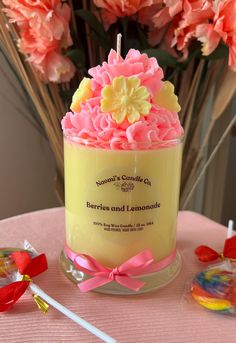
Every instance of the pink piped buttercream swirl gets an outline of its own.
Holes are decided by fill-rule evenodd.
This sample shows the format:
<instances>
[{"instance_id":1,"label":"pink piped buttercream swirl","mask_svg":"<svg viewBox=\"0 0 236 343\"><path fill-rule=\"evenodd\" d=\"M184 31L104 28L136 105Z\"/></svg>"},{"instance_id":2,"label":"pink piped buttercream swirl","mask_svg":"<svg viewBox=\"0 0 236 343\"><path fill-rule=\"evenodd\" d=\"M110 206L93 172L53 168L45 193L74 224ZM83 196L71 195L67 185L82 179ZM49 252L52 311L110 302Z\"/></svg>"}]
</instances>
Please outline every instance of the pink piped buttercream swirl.
<instances>
[{"instance_id":1,"label":"pink piped buttercream swirl","mask_svg":"<svg viewBox=\"0 0 236 343\"><path fill-rule=\"evenodd\" d=\"M163 71L158 64L156 58L150 58L145 54L141 54L138 50L130 49L124 60L121 56L118 60L116 51L112 50L109 54L108 58L108 62L103 62L102 66L97 66L93 68L89 69L88 73L92 76L92 89L95 94L100 94L103 87L111 83L114 78L122 75L126 77L135 76L139 78L141 82L141 85L146 87L153 96L160 90L162 83Z\"/></svg>"},{"instance_id":2,"label":"pink piped buttercream swirl","mask_svg":"<svg viewBox=\"0 0 236 343\"><path fill-rule=\"evenodd\" d=\"M155 149L160 146L170 145L170 140L175 140L183 135L183 129L180 123L177 112L173 112L154 103L153 98L156 93L161 89L162 85L163 71L159 66L155 58L148 58L147 54L142 54L138 51L131 49L128 53L125 59L120 58L117 61L117 54L113 49L108 56L108 63L104 62L102 66L98 66L90 69L89 73L92 77L92 81L91 85L92 91L92 97L81 104L81 108L79 112L67 112L62 121L62 126L64 134L69 138L76 137L79 142L88 146L107 149L140 150ZM148 115L140 117L138 121L131 123L126 119L121 123L118 124L112 117L111 113L104 113L101 109L101 101L102 97L101 93L104 87L111 84L113 79L119 76L127 77L134 76L139 78L142 86L146 87L150 94L151 109Z\"/></svg>"},{"instance_id":3,"label":"pink piped buttercream swirl","mask_svg":"<svg viewBox=\"0 0 236 343\"><path fill-rule=\"evenodd\" d=\"M129 123L123 123L123 125L118 125L112 118L110 114L105 114L100 111L100 107L97 105L91 109L91 107L88 100L87 103L82 106L82 110L78 113L68 112L62 121L62 124L64 132L67 136L76 136L86 143L86 145L99 148L114 149L120 149L127 150L132 149L136 150L157 148L155 144L160 145L166 141L177 139L179 137L184 133L179 121L177 113L166 110L153 106L149 115L141 120L130 125Z\"/></svg>"}]
</instances>

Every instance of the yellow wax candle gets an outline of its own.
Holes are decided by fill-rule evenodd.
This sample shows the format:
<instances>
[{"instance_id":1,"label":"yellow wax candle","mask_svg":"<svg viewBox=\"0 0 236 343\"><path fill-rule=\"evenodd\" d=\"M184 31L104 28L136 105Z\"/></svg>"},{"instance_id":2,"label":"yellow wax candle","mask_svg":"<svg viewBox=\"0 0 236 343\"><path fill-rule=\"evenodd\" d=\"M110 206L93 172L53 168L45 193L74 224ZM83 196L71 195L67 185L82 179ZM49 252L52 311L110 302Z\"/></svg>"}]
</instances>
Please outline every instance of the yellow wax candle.
<instances>
[{"instance_id":1,"label":"yellow wax candle","mask_svg":"<svg viewBox=\"0 0 236 343\"><path fill-rule=\"evenodd\" d=\"M74 252L85 253L92 256L105 266L115 267L145 249L151 249L156 261L166 258L175 248L176 240L176 221L178 206L182 148L181 139L177 139L174 144L152 150L112 150L87 147L78 143L71 138L64 138L65 177L66 234L68 245Z\"/></svg>"}]
</instances>

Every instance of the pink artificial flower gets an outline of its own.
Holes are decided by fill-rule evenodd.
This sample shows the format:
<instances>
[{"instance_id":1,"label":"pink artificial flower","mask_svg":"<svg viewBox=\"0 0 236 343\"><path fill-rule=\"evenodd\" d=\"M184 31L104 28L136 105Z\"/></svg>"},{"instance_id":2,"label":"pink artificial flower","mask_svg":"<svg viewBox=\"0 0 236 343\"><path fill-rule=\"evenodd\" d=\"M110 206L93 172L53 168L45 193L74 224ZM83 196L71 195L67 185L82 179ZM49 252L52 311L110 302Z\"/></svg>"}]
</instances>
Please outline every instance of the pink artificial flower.
<instances>
[{"instance_id":1,"label":"pink artificial flower","mask_svg":"<svg viewBox=\"0 0 236 343\"><path fill-rule=\"evenodd\" d=\"M121 0L109 0L111 1L103 0L93 0L95 5L99 8L101 8L101 12L104 25L107 30L111 24L115 23L118 19L119 18L127 16L131 16L135 14L143 8L148 7L159 2L159 3L163 0L131 0L127 1Z\"/></svg>"},{"instance_id":2,"label":"pink artificial flower","mask_svg":"<svg viewBox=\"0 0 236 343\"><path fill-rule=\"evenodd\" d=\"M184 0L164 0L165 5L169 8L169 13L171 17L173 17L179 13L183 8L183 4Z\"/></svg>"},{"instance_id":3,"label":"pink artificial flower","mask_svg":"<svg viewBox=\"0 0 236 343\"><path fill-rule=\"evenodd\" d=\"M72 42L69 29L69 24L71 13L70 7L64 3L62 5L61 0L43 0L39 1L29 0L3 0L4 5L9 8L3 9L11 19L10 22L16 22L19 27L23 29L27 28L35 34L36 33L42 37L50 41L54 39L62 41L61 47L66 47L71 46Z\"/></svg>"},{"instance_id":4,"label":"pink artificial flower","mask_svg":"<svg viewBox=\"0 0 236 343\"><path fill-rule=\"evenodd\" d=\"M196 39L196 28L200 25L207 23L213 19L214 13L212 0L164 0L165 7L158 11L153 17L153 24L155 29L152 30L149 35L151 44L154 44L160 40L160 31L165 32L164 40L162 44L167 51L174 54L174 47L183 53L183 57L186 58L188 54L188 49L189 45L193 39Z\"/></svg>"},{"instance_id":5,"label":"pink artificial flower","mask_svg":"<svg viewBox=\"0 0 236 343\"><path fill-rule=\"evenodd\" d=\"M57 83L60 82L69 82L72 78L74 75L76 70L74 65L69 58L55 51L53 51L48 54L47 54L42 63L45 75L46 75L49 81Z\"/></svg>"},{"instance_id":6,"label":"pink artificial flower","mask_svg":"<svg viewBox=\"0 0 236 343\"><path fill-rule=\"evenodd\" d=\"M156 0L152 5L141 8L138 12L138 22L144 25L146 25L150 27L153 27L152 19L155 14L161 9L163 4L163 0Z\"/></svg>"},{"instance_id":7,"label":"pink artificial flower","mask_svg":"<svg viewBox=\"0 0 236 343\"><path fill-rule=\"evenodd\" d=\"M180 14L183 8L183 0L163 0L161 8L152 16L152 26L150 25L150 29L148 33L148 40L151 46L154 46L161 43L161 48L165 50L177 58L177 55L173 47L172 48L174 36L175 31L178 26L181 16Z\"/></svg>"},{"instance_id":8,"label":"pink artificial flower","mask_svg":"<svg viewBox=\"0 0 236 343\"><path fill-rule=\"evenodd\" d=\"M182 52L185 59L188 55L188 47L192 40L196 38L196 30L198 26L208 22L213 19L214 13L212 4L212 0L198 0L194 1L190 0L184 0L182 17L174 33L174 38L172 42L172 46L176 45L177 49Z\"/></svg>"},{"instance_id":9,"label":"pink artificial flower","mask_svg":"<svg viewBox=\"0 0 236 343\"><path fill-rule=\"evenodd\" d=\"M62 56L62 49L66 49L73 44L70 34L69 28L69 24L71 13L70 7L66 3L62 3L61 0L2 0L5 6L4 11L10 18L10 22L16 23L20 31L20 39L18 43L21 52L26 55L28 60L40 73L44 81L59 82L69 81L73 76L75 72L75 68L68 58ZM62 62L65 64L62 69ZM51 66L55 63L54 68Z\"/></svg>"},{"instance_id":10,"label":"pink artificial flower","mask_svg":"<svg viewBox=\"0 0 236 343\"><path fill-rule=\"evenodd\" d=\"M163 0L162 2L164 6L152 17L152 21L154 25L154 27L158 29L162 28L167 24L171 22L175 15L176 15L183 10L183 2L186 0Z\"/></svg>"},{"instance_id":11,"label":"pink artificial flower","mask_svg":"<svg viewBox=\"0 0 236 343\"><path fill-rule=\"evenodd\" d=\"M197 38L202 44L202 53L205 57L206 56L210 54L215 50L219 43L221 39L221 38L218 33L214 30L214 25L212 24L200 24L196 27L196 31L195 34Z\"/></svg>"},{"instance_id":12,"label":"pink artificial flower","mask_svg":"<svg viewBox=\"0 0 236 343\"><path fill-rule=\"evenodd\" d=\"M202 51L203 55L208 55L216 49L221 40L229 47L229 66L236 71L236 0L163 0L163 6L154 14L152 19L153 25L150 30L149 35L149 41L151 45L161 44L163 48L174 55L174 48L183 53L183 58L188 57L188 49L191 42L196 39L202 43Z\"/></svg>"},{"instance_id":13,"label":"pink artificial flower","mask_svg":"<svg viewBox=\"0 0 236 343\"><path fill-rule=\"evenodd\" d=\"M205 23L199 24L195 27L195 36L202 44L202 51L203 55L208 55L214 51L220 42L221 40L228 46L229 50L229 65L232 69L232 70L236 71L236 0L215 0L212 5L211 9L212 13L210 16L210 20L207 20Z\"/></svg>"}]
</instances>

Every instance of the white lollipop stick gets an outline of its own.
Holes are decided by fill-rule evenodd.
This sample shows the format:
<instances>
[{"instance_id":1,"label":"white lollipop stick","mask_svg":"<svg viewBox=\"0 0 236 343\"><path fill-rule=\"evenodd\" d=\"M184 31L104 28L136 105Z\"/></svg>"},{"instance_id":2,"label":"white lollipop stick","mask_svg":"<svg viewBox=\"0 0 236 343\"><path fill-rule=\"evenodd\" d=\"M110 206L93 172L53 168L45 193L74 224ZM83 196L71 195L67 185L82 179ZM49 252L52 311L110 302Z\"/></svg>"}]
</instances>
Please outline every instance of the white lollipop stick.
<instances>
[{"instance_id":1,"label":"white lollipop stick","mask_svg":"<svg viewBox=\"0 0 236 343\"><path fill-rule=\"evenodd\" d=\"M29 286L32 292L40 297L47 303L78 324L99 338L103 341L107 343L116 343L116 340L111 337L91 324L86 321L68 309L51 297L41 289L41 288L31 281ZM26 239L24 242L24 249L29 250L37 257L38 253L33 247ZM17 280L21 280L22 276L18 271L15 276L16 281Z\"/></svg>"},{"instance_id":2,"label":"white lollipop stick","mask_svg":"<svg viewBox=\"0 0 236 343\"><path fill-rule=\"evenodd\" d=\"M49 296L41 289L35 284L31 281L29 287L33 293L39 296L46 302L56 309L75 322L99 338L103 341L107 343L116 343L116 340L111 337L97 328L80 317L65 307Z\"/></svg>"},{"instance_id":3,"label":"white lollipop stick","mask_svg":"<svg viewBox=\"0 0 236 343\"><path fill-rule=\"evenodd\" d=\"M117 36L117 59L118 61L121 55L121 40L122 36L120 32Z\"/></svg>"},{"instance_id":4,"label":"white lollipop stick","mask_svg":"<svg viewBox=\"0 0 236 343\"><path fill-rule=\"evenodd\" d=\"M228 223L227 238L228 239L232 237L233 236L233 232L234 222L233 220L229 220Z\"/></svg>"}]
</instances>

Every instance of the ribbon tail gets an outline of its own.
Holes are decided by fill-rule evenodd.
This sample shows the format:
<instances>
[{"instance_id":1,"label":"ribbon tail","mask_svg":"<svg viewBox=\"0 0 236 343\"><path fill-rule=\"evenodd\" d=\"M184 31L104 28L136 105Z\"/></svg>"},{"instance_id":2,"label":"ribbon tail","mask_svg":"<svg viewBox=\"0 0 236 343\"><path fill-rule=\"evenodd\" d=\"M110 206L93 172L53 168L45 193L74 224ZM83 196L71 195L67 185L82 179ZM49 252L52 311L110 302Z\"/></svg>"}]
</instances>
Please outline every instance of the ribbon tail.
<instances>
[{"instance_id":1,"label":"ribbon tail","mask_svg":"<svg viewBox=\"0 0 236 343\"><path fill-rule=\"evenodd\" d=\"M116 276L115 281L126 288L127 288L134 291L139 291L145 284L146 283L140 280L136 279L126 276Z\"/></svg>"},{"instance_id":2,"label":"ribbon tail","mask_svg":"<svg viewBox=\"0 0 236 343\"><path fill-rule=\"evenodd\" d=\"M77 284L77 285L81 292L88 292L94 289L104 285L111 282L112 280L102 277L96 276L84 281L81 281L83 282Z\"/></svg>"}]
</instances>

